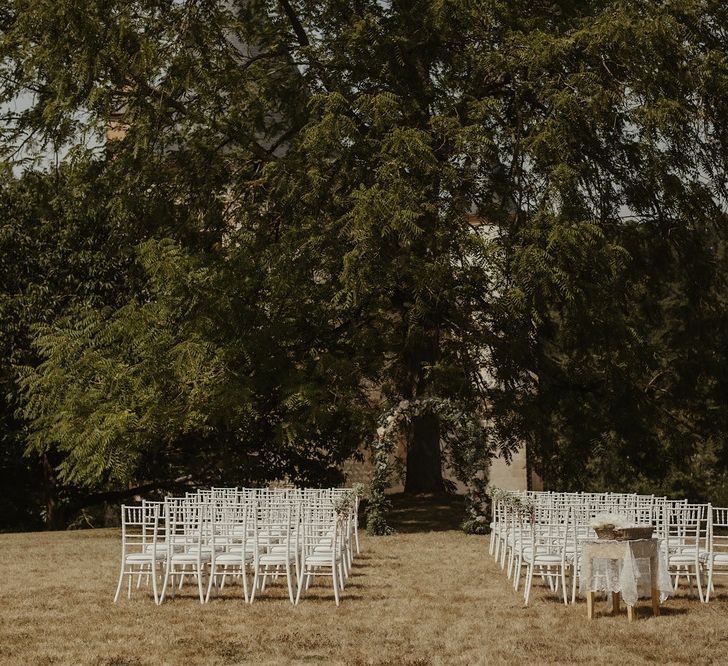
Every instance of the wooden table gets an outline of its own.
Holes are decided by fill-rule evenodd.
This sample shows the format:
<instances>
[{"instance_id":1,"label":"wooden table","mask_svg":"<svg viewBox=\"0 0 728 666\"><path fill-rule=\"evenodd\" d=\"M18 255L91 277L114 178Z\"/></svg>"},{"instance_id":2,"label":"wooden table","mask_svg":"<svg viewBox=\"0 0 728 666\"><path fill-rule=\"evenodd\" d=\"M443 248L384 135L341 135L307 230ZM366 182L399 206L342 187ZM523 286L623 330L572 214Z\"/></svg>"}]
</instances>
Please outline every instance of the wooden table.
<instances>
[{"instance_id":1,"label":"wooden table","mask_svg":"<svg viewBox=\"0 0 728 666\"><path fill-rule=\"evenodd\" d=\"M585 542L582 547L582 570L581 575L585 578L587 585L591 588L592 568L593 559L598 558L623 561L626 555L638 559L648 559L650 563L650 579L652 610L655 617L660 615L660 594L658 589L657 580L659 549L659 541L655 538L630 541L600 540ZM588 589L586 593L587 599L587 614L589 619L594 619L594 601L596 592ZM612 590L612 609L615 614L620 611L621 592ZM634 621L634 605L627 604L628 622Z\"/></svg>"}]
</instances>

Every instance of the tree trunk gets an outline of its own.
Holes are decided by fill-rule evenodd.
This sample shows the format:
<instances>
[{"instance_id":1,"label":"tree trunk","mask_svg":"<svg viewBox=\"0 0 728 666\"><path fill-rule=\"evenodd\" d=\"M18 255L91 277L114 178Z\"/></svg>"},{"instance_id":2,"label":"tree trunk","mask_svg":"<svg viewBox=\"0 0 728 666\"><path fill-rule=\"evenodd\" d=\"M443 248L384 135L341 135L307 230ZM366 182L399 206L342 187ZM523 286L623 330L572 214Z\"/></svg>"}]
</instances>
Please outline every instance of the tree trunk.
<instances>
[{"instance_id":1,"label":"tree trunk","mask_svg":"<svg viewBox=\"0 0 728 666\"><path fill-rule=\"evenodd\" d=\"M408 433L407 462L405 488L405 493L444 493L444 485L442 473L442 465L440 448L439 421L438 417L432 414L426 414L414 419Z\"/></svg>"}]
</instances>

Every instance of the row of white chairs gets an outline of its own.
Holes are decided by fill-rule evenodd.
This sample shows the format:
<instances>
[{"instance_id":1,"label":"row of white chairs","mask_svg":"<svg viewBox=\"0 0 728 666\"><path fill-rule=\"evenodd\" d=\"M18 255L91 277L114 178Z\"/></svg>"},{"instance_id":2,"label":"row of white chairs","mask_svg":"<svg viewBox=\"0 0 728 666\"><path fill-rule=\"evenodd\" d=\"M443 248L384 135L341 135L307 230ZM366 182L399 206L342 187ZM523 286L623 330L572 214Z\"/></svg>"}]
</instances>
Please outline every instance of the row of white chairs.
<instances>
[{"instance_id":1,"label":"row of white chairs","mask_svg":"<svg viewBox=\"0 0 728 666\"><path fill-rule=\"evenodd\" d=\"M493 500L490 544L489 551L507 574L517 592L525 568L524 603L528 604L534 575L538 576L568 604L570 587L571 603L575 602L583 542L597 537L589 522L601 514L619 514L635 525L651 525L660 545L675 591L684 577L692 592L694 582L701 601L708 602L715 591L714 579L728 575L728 508L715 507L710 504L689 504L686 499L677 501L650 495L603 493L501 492Z\"/></svg>"},{"instance_id":2,"label":"row of white chairs","mask_svg":"<svg viewBox=\"0 0 728 666\"><path fill-rule=\"evenodd\" d=\"M240 582L244 601L251 603L270 581L285 577L290 602L297 604L316 576L330 576L337 607L356 554L360 552L358 533L359 497L350 489L258 489L215 488L188 494L184 497L168 497L162 502L143 501L140 505L121 507L122 545L121 569L114 601L118 603L125 578L130 599L134 580L138 589L144 583L152 588L155 603L160 604L182 587L187 579L195 579L200 603L207 603L214 592L235 581Z\"/></svg>"}]
</instances>

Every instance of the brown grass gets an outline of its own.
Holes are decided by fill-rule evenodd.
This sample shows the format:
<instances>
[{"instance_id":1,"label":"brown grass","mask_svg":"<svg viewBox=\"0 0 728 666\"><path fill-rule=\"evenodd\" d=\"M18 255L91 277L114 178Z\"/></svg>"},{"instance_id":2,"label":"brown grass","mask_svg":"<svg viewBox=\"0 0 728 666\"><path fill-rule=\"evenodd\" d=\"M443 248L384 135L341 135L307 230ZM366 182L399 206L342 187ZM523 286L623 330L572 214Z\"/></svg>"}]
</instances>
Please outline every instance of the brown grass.
<instances>
[{"instance_id":1,"label":"brown grass","mask_svg":"<svg viewBox=\"0 0 728 666\"><path fill-rule=\"evenodd\" d=\"M487 553L486 537L467 536L449 527L457 517L452 505L431 500L407 505L400 500L397 515L402 532L389 538L363 538L363 550L338 610L327 588L314 588L298 607L292 607L277 584L251 606L243 604L237 588L225 588L226 594L201 607L189 585L176 599L158 607L141 590L132 601L113 606L120 540L115 530L35 534L0 535L0 662L10 664L90 664L108 666L134 666L148 664L391 664L417 666L433 664L545 664L726 663L728 659L728 592L719 588L720 599L705 606L682 595L665 603L663 617L651 618L646 604L640 607L638 621L628 626L625 615L587 621L584 602L566 608L540 585L527 609ZM606 613L605 603L597 610Z\"/></svg>"}]
</instances>

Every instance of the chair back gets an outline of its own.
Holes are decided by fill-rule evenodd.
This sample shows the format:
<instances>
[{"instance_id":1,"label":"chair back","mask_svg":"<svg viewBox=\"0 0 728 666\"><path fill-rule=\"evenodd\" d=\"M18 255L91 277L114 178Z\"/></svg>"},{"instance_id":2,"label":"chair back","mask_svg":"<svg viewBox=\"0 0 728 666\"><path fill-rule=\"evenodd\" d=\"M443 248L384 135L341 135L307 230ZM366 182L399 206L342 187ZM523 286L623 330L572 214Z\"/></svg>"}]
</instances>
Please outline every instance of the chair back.
<instances>
[{"instance_id":1,"label":"chair back","mask_svg":"<svg viewBox=\"0 0 728 666\"><path fill-rule=\"evenodd\" d=\"M159 505L155 503L146 503L139 506L122 505L121 510L122 536L122 557L138 553L144 553L156 557L158 544L159 522Z\"/></svg>"}]
</instances>

